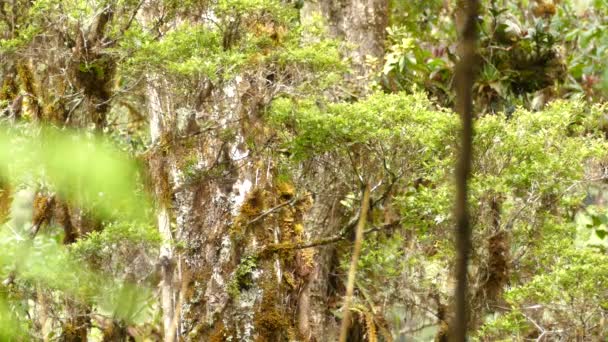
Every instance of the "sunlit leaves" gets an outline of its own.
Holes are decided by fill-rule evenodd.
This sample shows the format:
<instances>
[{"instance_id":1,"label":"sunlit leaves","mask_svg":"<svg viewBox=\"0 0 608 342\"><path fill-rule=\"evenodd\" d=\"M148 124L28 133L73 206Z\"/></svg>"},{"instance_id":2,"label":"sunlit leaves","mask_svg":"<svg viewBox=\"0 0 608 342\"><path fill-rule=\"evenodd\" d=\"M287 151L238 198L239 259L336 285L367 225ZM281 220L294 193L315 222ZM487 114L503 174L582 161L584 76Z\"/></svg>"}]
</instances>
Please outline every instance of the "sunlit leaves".
<instances>
[{"instance_id":1,"label":"sunlit leaves","mask_svg":"<svg viewBox=\"0 0 608 342\"><path fill-rule=\"evenodd\" d=\"M210 9L204 20L197 22L186 22L170 30L160 37L155 37L143 31L134 29L127 33L126 39L120 43L122 51L133 51L123 65L126 73L145 69L169 74L173 76L192 79L204 78L214 82L231 79L240 73L267 68L273 72L276 67L283 68L297 67L317 70L346 71L338 50L338 42L327 39L303 39L316 29L316 23L299 26L295 20L298 12L276 0L247 0L245 1L221 1Z\"/></svg>"},{"instance_id":2,"label":"sunlit leaves","mask_svg":"<svg viewBox=\"0 0 608 342\"><path fill-rule=\"evenodd\" d=\"M578 249L562 249L552 269L546 272L540 272L528 283L512 289L505 295L507 302L515 309L509 313L501 314L494 319L489 321L481 330L482 336L493 340L528 331L535 331L538 326L544 327L551 326L555 320L564 320L568 322L575 322L581 317L585 317L585 322L602 322L602 312L608 302L608 293L605 289L608 276L608 258L604 255L590 250ZM576 333L573 329L560 331L560 335L568 339L573 339ZM597 331L589 331L590 336L594 335Z\"/></svg>"},{"instance_id":3,"label":"sunlit leaves","mask_svg":"<svg viewBox=\"0 0 608 342\"><path fill-rule=\"evenodd\" d=\"M296 128L297 134L292 142L293 151L298 157L326 151L358 143L378 142L388 148L397 146L408 147L416 153L413 158L428 158L433 155L435 160L441 160L440 156L447 152L445 148L454 137L456 126L455 117L445 112L432 110L430 102L424 95L386 94L377 93L361 101L353 103L330 103L326 104L307 99L291 99L283 98L275 101L271 109L271 119Z\"/></svg>"},{"instance_id":4,"label":"sunlit leaves","mask_svg":"<svg viewBox=\"0 0 608 342\"><path fill-rule=\"evenodd\" d=\"M151 305L149 301L153 294L145 286L130 283L126 280L116 279L105 272L89 268L87 264L76 258L63 246L54 239L43 234L32 240L25 240L16 239L12 231L4 227L0 233L0 247L3 251L0 255L0 276L3 280L14 276L18 282L27 282L35 284L41 284L46 289L56 291L67 298L92 305L99 305L102 309L103 313L109 316L129 322L142 319L142 314L150 314L144 311L144 307ZM0 315L9 314L0 311Z\"/></svg>"},{"instance_id":5,"label":"sunlit leaves","mask_svg":"<svg viewBox=\"0 0 608 342\"><path fill-rule=\"evenodd\" d=\"M512 253L517 260L510 283L515 288L508 295L513 312L490 318L480 331L483 336L523 335L530 324L521 313L529 303L560 304L546 309L547 314L571 315L574 309L563 310L561 297L565 292L575 298L582 296L589 302L597 298L605 302L606 294L602 287L592 287L604 276L593 272L604 257L596 251L579 246L576 239L577 231L572 219L573 213L580 208L591 180L588 173L595 163L602 163L608 155L608 147L600 127L605 106L588 106L576 101L556 101L537 113L519 108L508 114L485 115L476 120L475 152L470 189L471 217L475 219L474 241L476 257L483 260L489 234L495 230L508 232L509 238L507 254ZM273 103L269 118L290 130L282 132L294 160L314 160L316 156L364 150L367 158L361 169L368 174L384 162L405 175L392 204L399 209L403 229L416 248L405 248L407 258L425 266L413 270L394 260L402 256L402 250L394 246L400 242L398 233L366 237L370 246L381 241L381 246L366 251L362 256L361 273L366 275L359 285L370 291L396 270L409 276L411 282L432 286L445 294L447 280L436 281L443 275L453 259L452 247L449 241L453 226L452 213L453 197L453 159L457 147L457 116L451 112L433 109L424 95L401 94L373 94L355 103L326 103L309 99L282 98ZM604 234L605 217L588 220L599 234ZM341 203L348 209L353 200L346 196ZM389 287L383 287L374 297L383 296ZM577 302L577 311L590 307ZM383 153L375 155L377 146L382 146ZM491 213L493 203L498 203L495 213ZM597 272L602 273L605 267L601 266Z\"/></svg>"}]
</instances>

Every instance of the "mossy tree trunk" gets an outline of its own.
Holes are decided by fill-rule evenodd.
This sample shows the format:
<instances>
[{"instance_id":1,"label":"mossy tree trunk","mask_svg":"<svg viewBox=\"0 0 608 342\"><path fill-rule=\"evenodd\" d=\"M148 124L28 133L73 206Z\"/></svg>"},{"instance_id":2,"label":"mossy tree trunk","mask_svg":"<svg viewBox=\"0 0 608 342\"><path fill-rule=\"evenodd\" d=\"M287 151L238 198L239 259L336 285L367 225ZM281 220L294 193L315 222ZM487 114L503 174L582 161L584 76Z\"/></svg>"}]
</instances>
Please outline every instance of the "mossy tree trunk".
<instances>
[{"instance_id":1,"label":"mossy tree trunk","mask_svg":"<svg viewBox=\"0 0 608 342\"><path fill-rule=\"evenodd\" d=\"M165 330L173 329L180 338L193 341L232 339L242 341L264 340L273 341L302 339L298 327L307 325L293 317L298 302L297 295L304 278L310 273L311 259L305 252L281 253L263 252L268 244L303 241L302 218L310 202L306 195L299 196L288 182L276 182L272 155L250 148L262 145L267 138L258 108L268 103L271 93L263 82L256 83L257 78L243 75L216 87L208 94L209 102L195 114L198 122L214 122L215 126L203 132L190 117L183 118L175 111L179 108L166 96L159 96L164 86L151 84L148 92L153 136L158 143L151 157L155 164L153 171L158 197L169 201L158 205L159 227L166 240L174 240L173 248L165 244L161 288ZM176 229L169 230L166 211L171 207ZM166 338L173 339L172 332L165 331Z\"/></svg>"}]
</instances>

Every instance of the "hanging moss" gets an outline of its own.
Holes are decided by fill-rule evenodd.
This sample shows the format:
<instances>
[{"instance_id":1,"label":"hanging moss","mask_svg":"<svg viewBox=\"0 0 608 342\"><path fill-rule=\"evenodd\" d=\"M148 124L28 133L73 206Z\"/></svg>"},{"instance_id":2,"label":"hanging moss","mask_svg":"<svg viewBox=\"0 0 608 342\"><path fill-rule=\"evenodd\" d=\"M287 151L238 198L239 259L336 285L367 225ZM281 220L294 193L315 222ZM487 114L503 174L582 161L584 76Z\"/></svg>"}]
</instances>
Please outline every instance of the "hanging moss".
<instances>
[{"instance_id":1,"label":"hanging moss","mask_svg":"<svg viewBox=\"0 0 608 342\"><path fill-rule=\"evenodd\" d=\"M99 130L105 127L107 119L107 114L110 109L109 101L113 93L114 79L116 71L116 62L112 56L108 54L94 52L94 49L88 48L85 45L95 43L90 41L78 44L72 60L68 68L68 73L72 83L82 91L87 99L86 103L88 110L88 115L91 122L95 124L96 129Z\"/></svg>"},{"instance_id":2,"label":"hanging moss","mask_svg":"<svg viewBox=\"0 0 608 342\"><path fill-rule=\"evenodd\" d=\"M4 78L2 85L0 89L0 101L4 100L8 101L14 98L18 93L17 85L14 77L11 73Z\"/></svg>"},{"instance_id":3,"label":"hanging moss","mask_svg":"<svg viewBox=\"0 0 608 342\"><path fill-rule=\"evenodd\" d=\"M54 197L50 197L41 193L37 193L34 198L33 203L33 208L32 221L35 226L39 227L44 224L48 224L52 216L54 204Z\"/></svg>"},{"instance_id":4,"label":"hanging moss","mask_svg":"<svg viewBox=\"0 0 608 342\"><path fill-rule=\"evenodd\" d=\"M278 297L279 292L278 285L272 281L268 280L262 286L264 294L259 307L254 317L254 322L255 330L258 334L255 342L276 341L287 341L290 334L289 330L290 326L289 317L283 309L283 306Z\"/></svg>"},{"instance_id":5,"label":"hanging moss","mask_svg":"<svg viewBox=\"0 0 608 342\"><path fill-rule=\"evenodd\" d=\"M296 271L298 275L303 278L311 274L314 268L314 263L315 249L310 248L306 249L300 250L296 252Z\"/></svg>"},{"instance_id":6,"label":"hanging moss","mask_svg":"<svg viewBox=\"0 0 608 342\"><path fill-rule=\"evenodd\" d=\"M8 185L3 185L0 180L0 225L7 219L9 214L10 214L10 207L12 202L12 198L11 191Z\"/></svg>"},{"instance_id":7,"label":"hanging moss","mask_svg":"<svg viewBox=\"0 0 608 342\"><path fill-rule=\"evenodd\" d=\"M486 281L483 283L481 291L485 292L486 300L493 301L497 299L508 282L509 276L509 237L507 232L503 230L498 232L489 238L487 245L488 254L488 263L487 270L484 271Z\"/></svg>"},{"instance_id":8,"label":"hanging moss","mask_svg":"<svg viewBox=\"0 0 608 342\"><path fill-rule=\"evenodd\" d=\"M250 220L261 214L265 207L263 190L256 188L250 192L242 206L240 211L240 215Z\"/></svg>"},{"instance_id":9,"label":"hanging moss","mask_svg":"<svg viewBox=\"0 0 608 342\"><path fill-rule=\"evenodd\" d=\"M266 208L266 196L264 192L261 188L255 188L246 196L245 200L240 209L239 214L235 220L233 225L230 230L231 237L235 242L239 243L244 240L248 226L249 226L251 221L260 215ZM252 225L254 229L262 223L261 220ZM263 238L263 232L256 232L259 238Z\"/></svg>"},{"instance_id":10,"label":"hanging moss","mask_svg":"<svg viewBox=\"0 0 608 342\"><path fill-rule=\"evenodd\" d=\"M45 120L51 123L62 127L65 123L68 115L68 112L65 107L61 101L55 101L49 103L44 106L43 111L43 116Z\"/></svg>"},{"instance_id":11,"label":"hanging moss","mask_svg":"<svg viewBox=\"0 0 608 342\"><path fill-rule=\"evenodd\" d=\"M70 215L70 209L67 203L63 201L58 200L55 206L53 215L55 222L64 228L64 233L63 244L70 244L75 242L78 236L78 232L72 223Z\"/></svg>"},{"instance_id":12,"label":"hanging moss","mask_svg":"<svg viewBox=\"0 0 608 342\"><path fill-rule=\"evenodd\" d=\"M39 103L38 88L33 74L29 66L25 63L21 62L17 64L17 72L21 84L21 88L30 96L26 96L26 100L30 107L31 114L35 119L40 120L42 117L42 111L41 107Z\"/></svg>"},{"instance_id":13,"label":"hanging moss","mask_svg":"<svg viewBox=\"0 0 608 342\"><path fill-rule=\"evenodd\" d=\"M285 200L289 200L293 198L295 194L295 190L294 185L290 183L285 181L279 181L276 186L276 190L280 198Z\"/></svg>"},{"instance_id":14,"label":"hanging moss","mask_svg":"<svg viewBox=\"0 0 608 342\"><path fill-rule=\"evenodd\" d=\"M167 157L164 151L155 150L145 156L144 159L148 166L144 175L144 186L149 191L156 194L155 199L162 205L168 206L172 203L173 191L167 168Z\"/></svg>"}]
</instances>

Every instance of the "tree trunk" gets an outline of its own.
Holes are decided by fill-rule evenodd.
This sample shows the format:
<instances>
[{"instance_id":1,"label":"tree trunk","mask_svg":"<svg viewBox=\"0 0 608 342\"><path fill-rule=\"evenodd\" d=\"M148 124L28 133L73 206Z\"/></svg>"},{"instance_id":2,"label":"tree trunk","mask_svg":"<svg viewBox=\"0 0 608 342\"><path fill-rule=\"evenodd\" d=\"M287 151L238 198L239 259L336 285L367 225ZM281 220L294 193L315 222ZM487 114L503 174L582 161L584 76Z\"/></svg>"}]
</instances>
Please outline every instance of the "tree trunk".
<instances>
[{"instance_id":1,"label":"tree trunk","mask_svg":"<svg viewBox=\"0 0 608 342\"><path fill-rule=\"evenodd\" d=\"M157 221L159 233L162 239L160 248L158 265L160 269L160 302L162 313L162 323L164 334L164 341L175 341L175 332L172 327L175 314L175 298L177 294L174 285L174 267L175 263L173 246L174 241L171 229L170 198L170 175L175 174L175 166L170 155L160 147L162 137L171 132L166 132L166 126L162 124L166 119L162 105L162 87L153 80L148 80L147 91L150 116L150 132L151 142L155 148L153 154L149 160L149 164L153 179L155 180L154 189L157 200Z\"/></svg>"},{"instance_id":2,"label":"tree trunk","mask_svg":"<svg viewBox=\"0 0 608 342\"><path fill-rule=\"evenodd\" d=\"M354 70L353 86L363 92L367 91L367 85L382 65L385 47L386 30L389 18L388 7L388 0L318 0L314 1L306 1L302 10L303 20L309 20L315 12L320 13L327 22L330 34L335 37L341 38L348 43L353 44L354 48L350 51L349 56L352 60Z\"/></svg>"},{"instance_id":3,"label":"tree trunk","mask_svg":"<svg viewBox=\"0 0 608 342\"><path fill-rule=\"evenodd\" d=\"M198 109L185 114L172 97L161 95L165 89L162 80L148 79L148 100L151 116L151 136L156 143L151 161L151 169L159 202L157 210L159 229L166 243L173 239L174 244L161 247L161 298L165 339L170 341L176 337L189 341L210 340L266 341L309 340L323 341L337 332L337 327L328 311L328 285L331 269L321 268L335 254L333 248L326 248L313 259L313 250L272 250L268 245L301 243L305 240L337 231L344 220L336 205L342 197L330 193L334 187L308 188L309 182L277 181L273 153L251 150L249 146L262 146L271 135L265 130L260 111L270 102L274 91L256 75L244 74L233 79L215 84ZM375 0L335 4L328 1L317 5L329 19L333 33L358 46L352 53L356 74L364 81L373 75L364 67L366 55L382 59L384 34L387 21L387 2ZM211 122L214 126L202 130L196 122ZM317 201L313 204L307 190L317 192ZM315 170L302 173L303 177L315 177ZM170 215L175 221L175 231L170 230ZM325 229L318 229L329 220L331 225ZM303 14L310 13L310 8L305 8Z\"/></svg>"},{"instance_id":4,"label":"tree trunk","mask_svg":"<svg viewBox=\"0 0 608 342\"><path fill-rule=\"evenodd\" d=\"M354 76L350 80L354 89L363 95L369 92L369 85L382 63L384 55L384 44L388 22L388 0L363 0L347 1L320 0L306 2L301 11L302 21L310 20L315 13L320 13L327 22L330 34L356 47L348 53L353 62ZM316 341L337 340L340 327L336 318L331 312L340 302L343 290L342 279L336 276L339 259L339 254L335 246L329 245L318 248L315 259L315 267L310 279L309 292L302 294L310 297L302 301L310 304L310 315L311 340ZM305 229L313 240L323 237L332 236L339 232L349 218L345 217L339 202L351 189L338 185L333 174L314 165L313 169L306 168L303 177L308 179L307 185L316 196L316 200L312 208L305 217ZM370 58L379 62L375 65L367 63Z\"/></svg>"}]
</instances>

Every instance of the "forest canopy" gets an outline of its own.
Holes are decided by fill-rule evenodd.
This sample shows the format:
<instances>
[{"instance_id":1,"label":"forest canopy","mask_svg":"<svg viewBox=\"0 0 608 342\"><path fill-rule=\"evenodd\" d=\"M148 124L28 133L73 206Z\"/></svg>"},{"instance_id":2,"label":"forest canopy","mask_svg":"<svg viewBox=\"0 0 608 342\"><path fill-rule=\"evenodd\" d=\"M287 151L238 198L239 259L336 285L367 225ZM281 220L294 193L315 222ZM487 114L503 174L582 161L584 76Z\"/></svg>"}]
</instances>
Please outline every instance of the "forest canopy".
<instances>
[{"instance_id":1,"label":"forest canopy","mask_svg":"<svg viewBox=\"0 0 608 342\"><path fill-rule=\"evenodd\" d=\"M608 3L603 0L456 1L340 0L13 0L0 3L0 341L464 341L461 332L471 341L594 341L608 339L608 208L606 204L608 152L608 28Z\"/></svg>"}]
</instances>

